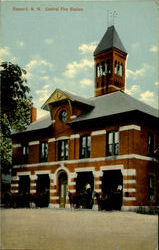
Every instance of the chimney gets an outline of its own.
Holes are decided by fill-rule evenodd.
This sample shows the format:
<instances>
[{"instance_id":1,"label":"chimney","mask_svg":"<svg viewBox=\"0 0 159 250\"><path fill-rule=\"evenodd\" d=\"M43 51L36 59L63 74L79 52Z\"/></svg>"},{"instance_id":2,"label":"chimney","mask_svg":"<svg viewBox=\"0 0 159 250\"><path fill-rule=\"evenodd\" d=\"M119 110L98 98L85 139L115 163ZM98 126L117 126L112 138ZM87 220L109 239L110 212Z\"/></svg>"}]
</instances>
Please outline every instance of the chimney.
<instances>
[{"instance_id":1,"label":"chimney","mask_svg":"<svg viewBox=\"0 0 159 250\"><path fill-rule=\"evenodd\" d=\"M37 108L33 107L32 106L31 117L31 123L35 122L37 119Z\"/></svg>"}]
</instances>

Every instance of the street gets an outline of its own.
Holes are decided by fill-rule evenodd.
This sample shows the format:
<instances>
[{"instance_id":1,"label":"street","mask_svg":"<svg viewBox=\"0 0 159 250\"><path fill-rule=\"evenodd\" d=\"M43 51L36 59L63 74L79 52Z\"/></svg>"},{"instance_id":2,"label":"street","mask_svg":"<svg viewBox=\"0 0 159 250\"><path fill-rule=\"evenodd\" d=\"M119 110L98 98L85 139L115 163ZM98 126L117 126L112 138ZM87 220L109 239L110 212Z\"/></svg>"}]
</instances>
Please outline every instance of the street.
<instances>
[{"instance_id":1,"label":"street","mask_svg":"<svg viewBox=\"0 0 159 250\"><path fill-rule=\"evenodd\" d=\"M29 249L34 250L38 249L47 250L95 250L143 250L157 250L158 234L158 219L157 215L146 215L129 212L119 212L115 211L109 212L101 212L89 210L71 210L42 208L40 209L1 209L1 240L2 244L1 249L18 250L24 250Z\"/></svg>"}]
</instances>

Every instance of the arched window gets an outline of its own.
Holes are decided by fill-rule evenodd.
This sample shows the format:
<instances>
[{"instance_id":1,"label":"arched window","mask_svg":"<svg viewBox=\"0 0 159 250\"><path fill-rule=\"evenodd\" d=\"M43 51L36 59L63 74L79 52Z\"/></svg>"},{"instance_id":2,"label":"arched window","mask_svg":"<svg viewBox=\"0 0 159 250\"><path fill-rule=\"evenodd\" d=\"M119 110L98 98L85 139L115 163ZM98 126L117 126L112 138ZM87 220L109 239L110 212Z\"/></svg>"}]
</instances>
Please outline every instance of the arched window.
<instances>
[{"instance_id":1,"label":"arched window","mask_svg":"<svg viewBox=\"0 0 159 250\"><path fill-rule=\"evenodd\" d=\"M99 77L100 75L100 71L99 64L97 64L96 67L96 77Z\"/></svg>"},{"instance_id":2,"label":"arched window","mask_svg":"<svg viewBox=\"0 0 159 250\"><path fill-rule=\"evenodd\" d=\"M120 64L121 63L117 62L117 75L120 75Z\"/></svg>"},{"instance_id":3,"label":"arched window","mask_svg":"<svg viewBox=\"0 0 159 250\"><path fill-rule=\"evenodd\" d=\"M102 62L102 75L105 75L105 64L106 63Z\"/></svg>"},{"instance_id":4,"label":"arched window","mask_svg":"<svg viewBox=\"0 0 159 250\"><path fill-rule=\"evenodd\" d=\"M107 60L107 73L111 73L111 65L110 60Z\"/></svg>"},{"instance_id":5,"label":"arched window","mask_svg":"<svg viewBox=\"0 0 159 250\"><path fill-rule=\"evenodd\" d=\"M119 67L119 76L122 76L123 74L123 64L121 63Z\"/></svg>"},{"instance_id":6,"label":"arched window","mask_svg":"<svg viewBox=\"0 0 159 250\"><path fill-rule=\"evenodd\" d=\"M115 61L115 74L117 74L117 61Z\"/></svg>"},{"instance_id":7,"label":"arched window","mask_svg":"<svg viewBox=\"0 0 159 250\"><path fill-rule=\"evenodd\" d=\"M98 66L100 67L100 75L101 77L103 73L102 66L102 65Z\"/></svg>"},{"instance_id":8,"label":"arched window","mask_svg":"<svg viewBox=\"0 0 159 250\"><path fill-rule=\"evenodd\" d=\"M105 63L105 76L107 73L107 63Z\"/></svg>"},{"instance_id":9,"label":"arched window","mask_svg":"<svg viewBox=\"0 0 159 250\"><path fill-rule=\"evenodd\" d=\"M104 87L104 82L102 78L101 87Z\"/></svg>"}]
</instances>

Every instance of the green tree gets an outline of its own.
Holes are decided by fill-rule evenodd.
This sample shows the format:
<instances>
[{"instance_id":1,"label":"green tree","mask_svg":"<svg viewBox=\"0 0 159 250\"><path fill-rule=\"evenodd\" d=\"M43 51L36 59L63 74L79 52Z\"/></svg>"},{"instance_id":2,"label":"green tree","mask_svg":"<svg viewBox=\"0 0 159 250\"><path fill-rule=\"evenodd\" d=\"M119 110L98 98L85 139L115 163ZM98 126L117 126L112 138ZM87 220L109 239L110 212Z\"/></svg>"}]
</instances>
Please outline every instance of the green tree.
<instances>
[{"instance_id":1,"label":"green tree","mask_svg":"<svg viewBox=\"0 0 159 250\"><path fill-rule=\"evenodd\" d=\"M2 171L9 169L11 167L12 159L12 154L11 133L14 131L21 131L25 129L27 125L29 125L31 117L32 99L30 94L30 90L28 86L27 81L24 76L26 73L26 71L18 66L9 62L2 62L0 66L1 90L0 89L1 103L1 109L0 113L1 123L0 140L1 162Z\"/></svg>"}]
</instances>

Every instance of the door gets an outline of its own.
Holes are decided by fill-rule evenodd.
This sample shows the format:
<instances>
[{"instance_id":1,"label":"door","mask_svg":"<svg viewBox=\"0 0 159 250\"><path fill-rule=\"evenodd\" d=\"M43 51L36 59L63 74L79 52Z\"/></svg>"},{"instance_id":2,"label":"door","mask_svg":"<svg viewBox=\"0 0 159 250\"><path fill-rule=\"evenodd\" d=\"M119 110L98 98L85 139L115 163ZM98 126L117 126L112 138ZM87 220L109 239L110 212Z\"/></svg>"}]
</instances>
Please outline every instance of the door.
<instances>
[{"instance_id":1,"label":"door","mask_svg":"<svg viewBox=\"0 0 159 250\"><path fill-rule=\"evenodd\" d=\"M67 176L65 172L62 172L59 177L59 191L60 195L59 193L60 197L60 207L66 208L65 207L66 203L67 187Z\"/></svg>"}]
</instances>

